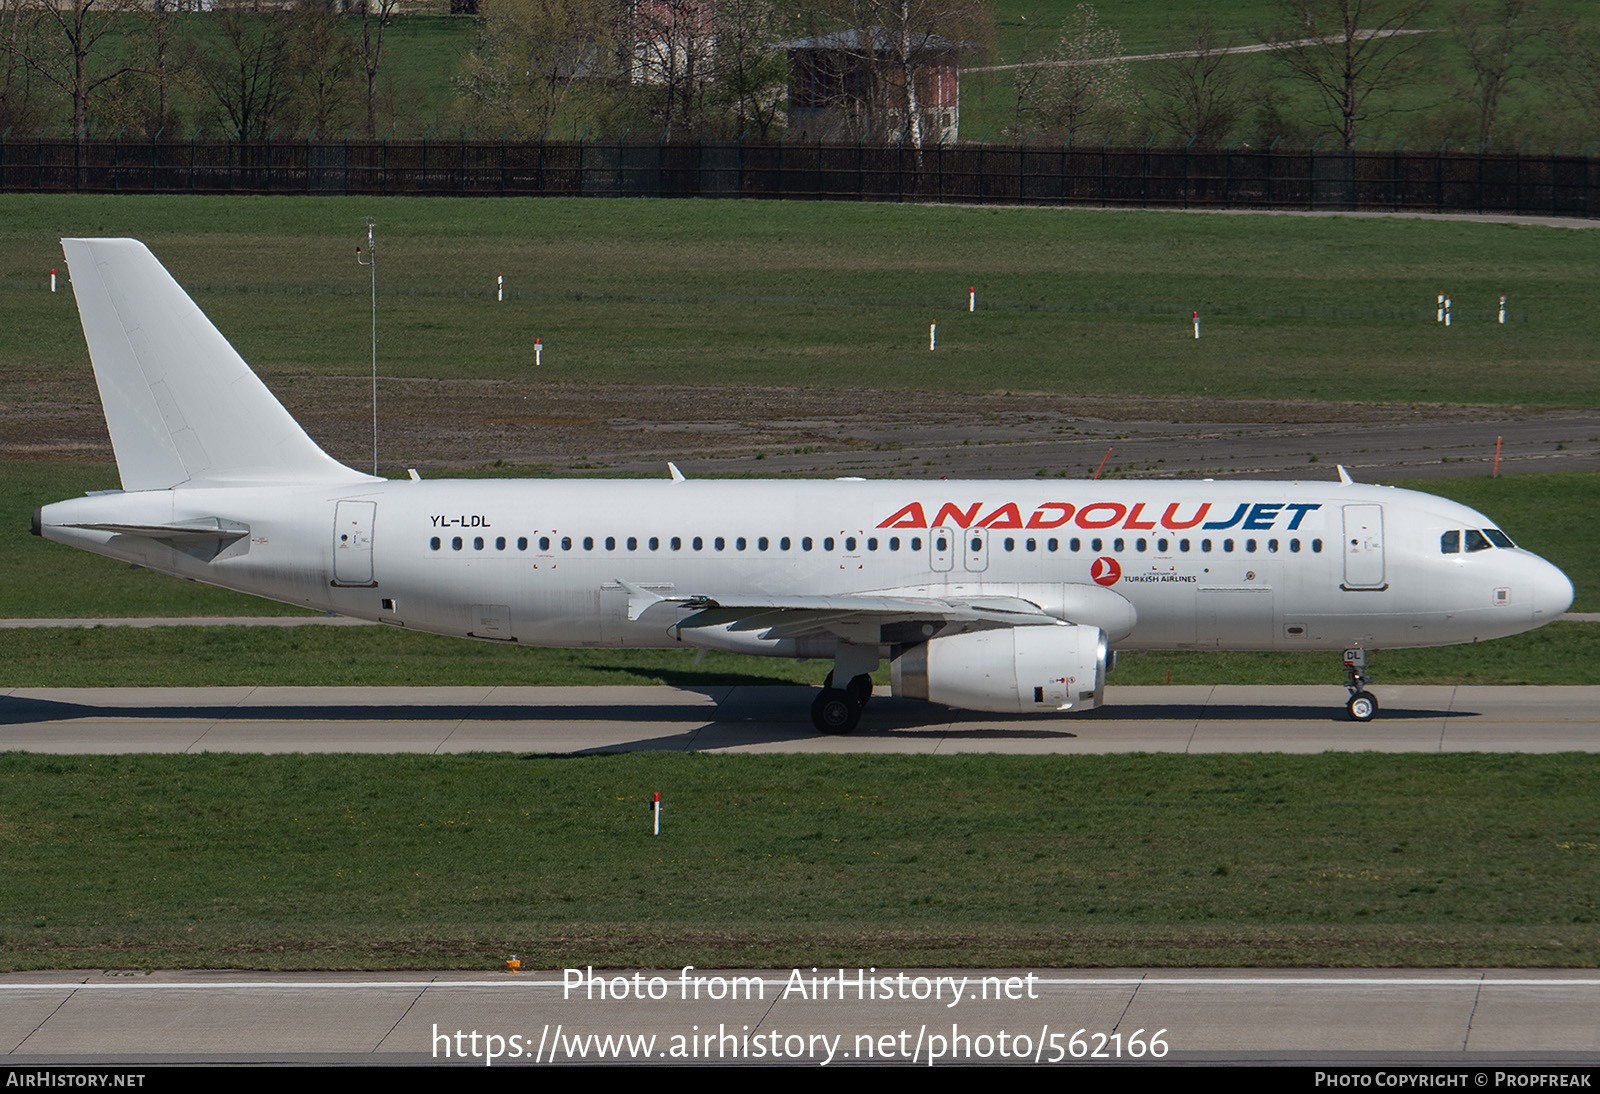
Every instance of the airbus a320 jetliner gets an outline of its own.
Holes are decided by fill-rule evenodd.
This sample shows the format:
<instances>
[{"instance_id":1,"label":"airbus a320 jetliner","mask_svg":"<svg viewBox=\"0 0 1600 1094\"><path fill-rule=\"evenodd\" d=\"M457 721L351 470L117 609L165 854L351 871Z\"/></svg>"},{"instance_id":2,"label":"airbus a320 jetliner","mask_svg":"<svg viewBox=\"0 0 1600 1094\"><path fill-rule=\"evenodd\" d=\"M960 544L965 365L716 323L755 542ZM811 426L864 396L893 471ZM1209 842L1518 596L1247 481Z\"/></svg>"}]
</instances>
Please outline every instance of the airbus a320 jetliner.
<instances>
[{"instance_id":1,"label":"airbus a320 jetliner","mask_svg":"<svg viewBox=\"0 0 1600 1094\"><path fill-rule=\"evenodd\" d=\"M657 481L388 481L339 465L311 440L150 252L134 239L66 239L63 245L124 488L43 506L34 516L35 534L156 570L306 607L422 630L494 641L565 647L684 647L833 661L832 672L811 708L820 731L852 730L872 693L869 673L889 658L893 694L968 709L999 712L1084 711L1100 704L1112 649L1344 650L1349 716L1367 721L1377 710L1363 666L1370 649L1471 642L1519 633L1555 619L1572 603L1573 585L1553 564L1519 548L1483 514L1428 494L1340 482L1086 481L685 481L678 475Z\"/></svg>"}]
</instances>

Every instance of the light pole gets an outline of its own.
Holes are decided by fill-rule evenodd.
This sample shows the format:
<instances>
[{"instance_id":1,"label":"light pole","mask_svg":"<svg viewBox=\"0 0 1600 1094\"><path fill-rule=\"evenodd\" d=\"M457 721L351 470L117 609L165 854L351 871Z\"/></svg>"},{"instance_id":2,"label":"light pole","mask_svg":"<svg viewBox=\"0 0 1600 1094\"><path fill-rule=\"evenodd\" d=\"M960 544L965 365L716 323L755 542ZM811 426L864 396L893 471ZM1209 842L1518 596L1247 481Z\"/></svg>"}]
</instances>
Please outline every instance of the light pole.
<instances>
[{"instance_id":1,"label":"light pole","mask_svg":"<svg viewBox=\"0 0 1600 1094\"><path fill-rule=\"evenodd\" d=\"M372 385L373 447L373 475L378 476L378 418L377 403L378 399L377 382L376 291L376 261L374 231L375 223L369 220L367 224L368 230L368 258L363 260L360 245L356 249L356 257L359 264L369 267L371 275L371 329Z\"/></svg>"}]
</instances>

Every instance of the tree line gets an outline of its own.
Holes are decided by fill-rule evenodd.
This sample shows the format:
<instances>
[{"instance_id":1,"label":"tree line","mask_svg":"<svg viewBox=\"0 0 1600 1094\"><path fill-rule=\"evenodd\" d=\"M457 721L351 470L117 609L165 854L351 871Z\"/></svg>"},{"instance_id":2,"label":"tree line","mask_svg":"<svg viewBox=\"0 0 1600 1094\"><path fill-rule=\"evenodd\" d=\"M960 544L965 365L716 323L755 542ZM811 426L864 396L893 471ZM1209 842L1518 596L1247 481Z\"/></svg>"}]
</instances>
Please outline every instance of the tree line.
<instances>
[{"instance_id":1,"label":"tree line","mask_svg":"<svg viewBox=\"0 0 1600 1094\"><path fill-rule=\"evenodd\" d=\"M1457 0L1438 17L1419 0L1278 0L1274 22L1245 34L1224 32L1206 15L1177 17L1170 39L1158 52L1130 58L1116 29L1090 4L1041 3L1018 23L1013 0L1001 34L991 2L968 0L450 0L463 21L445 100L424 107L398 94L392 34L402 0L0 0L0 131L186 139L195 130L240 138L381 137L395 129L535 140L560 125L598 137L781 136L786 132L791 63L782 43L808 38L828 46L813 83L839 99L830 139L922 143L941 139L925 121L931 69L959 66L965 116L983 115L984 135L963 121L963 138L1221 142L1244 139L1357 148L1362 140L1397 131L1475 142L1592 137L1600 110L1600 19L1554 16L1525 0Z\"/></svg>"}]
</instances>

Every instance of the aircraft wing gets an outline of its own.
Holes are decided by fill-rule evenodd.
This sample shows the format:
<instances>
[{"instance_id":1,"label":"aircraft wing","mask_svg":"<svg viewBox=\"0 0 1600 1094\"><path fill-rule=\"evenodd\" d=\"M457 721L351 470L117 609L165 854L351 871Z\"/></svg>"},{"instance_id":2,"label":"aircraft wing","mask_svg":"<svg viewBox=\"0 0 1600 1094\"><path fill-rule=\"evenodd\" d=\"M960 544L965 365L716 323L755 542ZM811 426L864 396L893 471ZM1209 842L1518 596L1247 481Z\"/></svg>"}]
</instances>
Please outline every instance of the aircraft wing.
<instances>
[{"instance_id":1,"label":"aircraft wing","mask_svg":"<svg viewBox=\"0 0 1600 1094\"><path fill-rule=\"evenodd\" d=\"M987 627L1054 625L1060 621L1025 599L1004 596L931 598L872 595L727 595L701 594L661 596L620 581L629 594L629 618L637 620L654 608L668 606L691 613L676 624L683 628L724 627L731 631L762 631L771 639L802 637L866 624L880 627L895 624L935 623Z\"/></svg>"}]
</instances>

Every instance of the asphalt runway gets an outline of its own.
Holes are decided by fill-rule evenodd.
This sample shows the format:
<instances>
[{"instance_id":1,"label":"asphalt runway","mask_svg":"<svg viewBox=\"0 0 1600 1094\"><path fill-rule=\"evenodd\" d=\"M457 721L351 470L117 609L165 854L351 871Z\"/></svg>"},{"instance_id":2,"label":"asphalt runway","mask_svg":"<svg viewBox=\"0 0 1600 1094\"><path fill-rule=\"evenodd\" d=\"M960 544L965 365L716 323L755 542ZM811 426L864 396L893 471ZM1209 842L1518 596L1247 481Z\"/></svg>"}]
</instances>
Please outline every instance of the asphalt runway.
<instances>
[{"instance_id":1,"label":"asphalt runway","mask_svg":"<svg viewBox=\"0 0 1600 1094\"><path fill-rule=\"evenodd\" d=\"M579 984L585 970L438 974L244 974L224 972L65 972L0 975L0 1063L15 1068L52 1064L124 1065L258 1063L528 1065L589 1062L690 1063L1151 1063L1443 1066L1469 1073L1463 1085L1493 1086L1493 1066L1567 1067L1576 1075L1600 1065L1600 976L1588 970L1291 971L1235 970L885 970L808 968L749 972L706 970L595 971L604 985Z\"/></svg>"},{"instance_id":2,"label":"asphalt runway","mask_svg":"<svg viewBox=\"0 0 1600 1094\"><path fill-rule=\"evenodd\" d=\"M889 697L881 688L854 734L823 737L809 723L812 689L800 687L402 687L17 688L0 691L0 750L79 754L146 752L438 752L499 751L573 754L639 750L773 752L1049 753L1178 752L1548 752L1600 750L1600 687L1377 686L1380 714L1369 724L1346 719L1342 686L1255 687L1219 686L1107 687L1107 706L1078 715L993 716Z\"/></svg>"}]
</instances>

